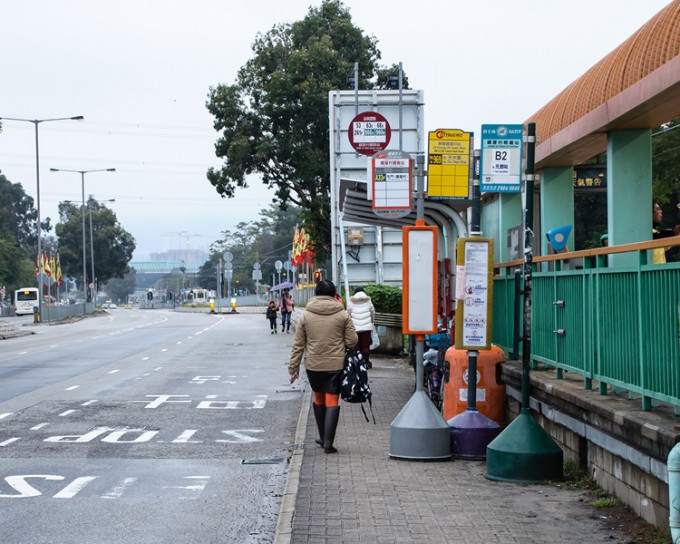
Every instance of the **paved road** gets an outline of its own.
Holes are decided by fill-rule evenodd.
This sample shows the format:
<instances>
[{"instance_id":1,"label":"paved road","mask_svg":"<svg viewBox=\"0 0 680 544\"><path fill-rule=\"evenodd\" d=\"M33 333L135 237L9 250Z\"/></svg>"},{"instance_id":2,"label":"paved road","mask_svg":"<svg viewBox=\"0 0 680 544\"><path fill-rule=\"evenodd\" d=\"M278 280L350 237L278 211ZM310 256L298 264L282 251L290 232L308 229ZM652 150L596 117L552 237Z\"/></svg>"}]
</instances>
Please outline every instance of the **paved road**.
<instances>
[{"instance_id":1,"label":"paved road","mask_svg":"<svg viewBox=\"0 0 680 544\"><path fill-rule=\"evenodd\" d=\"M71 325L37 326L34 335L2 341L0 348L0 495L0 534L4 543L129 543L220 542L263 543L272 541L302 396L299 388L288 385L286 367L292 335L270 335L263 314L216 315L118 309Z\"/></svg>"}]
</instances>

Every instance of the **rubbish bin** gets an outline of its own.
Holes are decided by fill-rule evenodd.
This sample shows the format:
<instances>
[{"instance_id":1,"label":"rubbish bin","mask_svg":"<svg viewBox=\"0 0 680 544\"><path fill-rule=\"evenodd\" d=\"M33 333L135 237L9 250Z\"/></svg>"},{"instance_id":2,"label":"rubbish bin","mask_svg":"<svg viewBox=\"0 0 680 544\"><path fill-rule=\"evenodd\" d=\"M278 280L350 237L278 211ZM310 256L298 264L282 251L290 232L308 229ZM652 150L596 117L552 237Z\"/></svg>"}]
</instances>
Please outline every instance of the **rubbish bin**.
<instances>
[{"instance_id":1,"label":"rubbish bin","mask_svg":"<svg viewBox=\"0 0 680 544\"><path fill-rule=\"evenodd\" d=\"M477 361L477 384L476 405L478 412L504 427L507 423L505 406L506 402L505 386L499 381L500 371L498 365L506 360L506 356L502 348L494 345L490 350L479 350ZM461 350L451 346L446 353L445 360L449 362L450 368L450 374L449 381L445 384L442 411L443 419L448 420L467 409L468 397L468 359L467 350Z\"/></svg>"}]
</instances>

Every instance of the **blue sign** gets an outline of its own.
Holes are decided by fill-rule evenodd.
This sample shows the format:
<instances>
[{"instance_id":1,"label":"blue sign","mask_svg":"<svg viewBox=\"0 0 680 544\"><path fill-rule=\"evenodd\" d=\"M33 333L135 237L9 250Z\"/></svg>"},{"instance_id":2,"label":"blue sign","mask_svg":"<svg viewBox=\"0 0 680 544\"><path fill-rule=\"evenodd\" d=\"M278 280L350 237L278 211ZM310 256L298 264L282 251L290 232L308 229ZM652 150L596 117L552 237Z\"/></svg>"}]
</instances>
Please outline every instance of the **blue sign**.
<instances>
[{"instance_id":1,"label":"blue sign","mask_svg":"<svg viewBox=\"0 0 680 544\"><path fill-rule=\"evenodd\" d=\"M522 175L523 125L482 125L481 136L481 164L480 187L482 192L520 192Z\"/></svg>"}]
</instances>

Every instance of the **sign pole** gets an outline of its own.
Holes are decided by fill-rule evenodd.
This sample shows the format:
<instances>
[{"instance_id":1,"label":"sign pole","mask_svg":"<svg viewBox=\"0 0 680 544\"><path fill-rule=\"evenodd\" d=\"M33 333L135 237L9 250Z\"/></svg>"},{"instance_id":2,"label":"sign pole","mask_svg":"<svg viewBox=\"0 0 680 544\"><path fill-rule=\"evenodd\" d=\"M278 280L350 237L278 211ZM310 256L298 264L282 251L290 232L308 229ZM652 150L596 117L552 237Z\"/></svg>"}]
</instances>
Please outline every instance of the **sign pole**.
<instances>
[{"instance_id":1,"label":"sign pole","mask_svg":"<svg viewBox=\"0 0 680 544\"><path fill-rule=\"evenodd\" d=\"M416 334L416 391L391 424L390 449L389 455L396 458L417 459L450 459L451 451L448 425L424 391L423 374L424 334L436 331L436 248L437 238L436 227L426 227L424 219L424 155L418 154L416 161L417 166L416 179L416 227L403 227L404 269L404 322L402 328L404 333ZM411 300L412 292L418 295ZM428 301L428 289L432 296Z\"/></svg>"},{"instance_id":2,"label":"sign pole","mask_svg":"<svg viewBox=\"0 0 680 544\"><path fill-rule=\"evenodd\" d=\"M522 405L520 414L487 448L487 471L485 475L488 479L529 483L551 480L561 480L563 476L563 452L544 429L536 422L531 414L530 402L531 316L531 294L533 247L533 212L535 132L535 123L529 123L528 127L526 172L524 220L525 227L524 268L524 325L522 351Z\"/></svg>"},{"instance_id":3,"label":"sign pole","mask_svg":"<svg viewBox=\"0 0 680 544\"><path fill-rule=\"evenodd\" d=\"M490 349L491 313L493 282L491 267L493 259L493 240L481 239L480 150L474 150L473 157L472 199L471 216L471 237L459 241L458 259L465 276L463 292L455 294L459 303L457 311L456 342L457 349L468 349L468 368L467 409L448 420L451 436L451 445L452 455L458 458L485 459L487 445L500 434L500 426L495 422L477 410L477 366L479 349ZM470 345L474 340L464 333L469 329L468 322L473 320L479 322L475 327L483 331L484 340L479 340L479 346ZM476 249L467 248L468 242ZM468 256L477 256L476 260Z\"/></svg>"}]
</instances>

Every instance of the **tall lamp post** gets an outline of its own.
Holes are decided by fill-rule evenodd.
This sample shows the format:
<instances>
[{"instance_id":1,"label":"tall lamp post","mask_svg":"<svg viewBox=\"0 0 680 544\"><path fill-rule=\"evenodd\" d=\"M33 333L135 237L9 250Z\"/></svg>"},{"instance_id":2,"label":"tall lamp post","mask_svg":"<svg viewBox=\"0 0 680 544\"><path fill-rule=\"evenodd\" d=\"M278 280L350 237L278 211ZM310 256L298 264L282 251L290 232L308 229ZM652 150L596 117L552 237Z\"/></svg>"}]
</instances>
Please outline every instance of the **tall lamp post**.
<instances>
[{"instance_id":1,"label":"tall lamp post","mask_svg":"<svg viewBox=\"0 0 680 544\"><path fill-rule=\"evenodd\" d=\"M5 120L12 121L29 122L34 124L35 132L36 186L36 199L37 221L37 261L41 262L42 247L41 244L41 226L40 203L40 184L39 161L39 134L38 127L40 123L53 121L72 120L82 120L85 118L82 116L41 119L15 118L11 117L0 117L0 122ZM39 309L38 314L38 319L41 320L42 312L42 279L39 273L38 275L39 290L38 305Z\"/></svg>"},{"instance_id":2,"label":"tall lamp post","mask_svg":"<svg viewBox=\"0 0 680 544\"><path fill-rule=\"evenodd\" d=\"M87 314L87 295L86 297L87 281L86 254L86 234L85 211L85 174L93 172L115 172L115 168L104 169L80 170L50 168L50 171L55 172L71 172L81 174L81 187L82 205L81 209L82 213L82 244L83 266L83 287L84 303L83 301L84 314ZM92 279L94 283L94 276Z\"/></svg>"}]
</instances>

